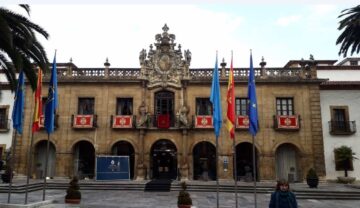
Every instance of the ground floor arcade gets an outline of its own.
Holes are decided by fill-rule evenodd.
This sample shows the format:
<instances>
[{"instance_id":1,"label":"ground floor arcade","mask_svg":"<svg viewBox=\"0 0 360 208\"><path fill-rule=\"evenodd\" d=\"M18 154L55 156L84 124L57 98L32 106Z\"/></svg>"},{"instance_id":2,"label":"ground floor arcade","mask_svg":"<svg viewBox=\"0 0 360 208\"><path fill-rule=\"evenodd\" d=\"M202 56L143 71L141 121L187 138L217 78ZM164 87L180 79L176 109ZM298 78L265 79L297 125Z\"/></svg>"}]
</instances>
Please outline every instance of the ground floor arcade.
<instances>
[{"instance_id":1,"label":"ground floor arcade","mask_svg":"<svg viewBox=\"0 0 360 208\"><path fill-rule=\"evenodd\" d=\"M163 179L216 180L217 176L221 179L227 180L235 178L235 167L236 169L236 178L241 181L252 181L254 177L253 174L253 158L252 143L247 141L241 142L237 142L235 148L236 166L233 158L232 149L226 152L219 151L218 161L216 158L216 149L215 142L211 141L199 141L185 148L178 145L171 139L158 138L147 149L144 145L144 150L140 151L139 145L134 144L131 140L121 140L114 142L105 154L110 155L114 155L129 156L130 168L130 180L155 179ZM255 166L258 180L275 180L280 178L284 178L294 181L301 181L304 177L304 170L308 169L308 163L311 159L309 155L307 158L296 144L288 143L282 143L275 147L272 152L266 153L257 144L255 148ZM95 174L95 161L96 155L103 154L96 151L94 144L90 141L86 140L80 140L72 145L68 152L64 153L59 151L54 143L50 142L49 146L48 165L47 176L52 177L68 177L73 175L77 175L81 178L94 178ZM32 176L38 178L44 178L47 140L40 140L34 146Z\"/></svg>"}]
</instances>

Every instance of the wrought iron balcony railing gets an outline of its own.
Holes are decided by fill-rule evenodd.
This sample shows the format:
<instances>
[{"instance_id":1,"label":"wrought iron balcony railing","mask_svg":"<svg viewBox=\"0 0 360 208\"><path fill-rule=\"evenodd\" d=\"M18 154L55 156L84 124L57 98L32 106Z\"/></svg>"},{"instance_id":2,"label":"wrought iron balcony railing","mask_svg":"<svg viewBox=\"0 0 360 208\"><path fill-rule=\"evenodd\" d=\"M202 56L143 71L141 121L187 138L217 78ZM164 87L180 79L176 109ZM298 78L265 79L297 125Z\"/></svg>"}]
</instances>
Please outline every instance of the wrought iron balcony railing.
<instances>
[{"instance_id":1,"label":"wrought iron balcony railing","mask_svg":"<svg viewBox=\"0 0 360 208\"><path fill-rule=\"evenodd\" d=\"M356 131L356 122L354 121L337 121L331 120L333 121L329 121L329 126L330 134L337 135L350 135L355 133Z\"/></svg>"}]
</instances>

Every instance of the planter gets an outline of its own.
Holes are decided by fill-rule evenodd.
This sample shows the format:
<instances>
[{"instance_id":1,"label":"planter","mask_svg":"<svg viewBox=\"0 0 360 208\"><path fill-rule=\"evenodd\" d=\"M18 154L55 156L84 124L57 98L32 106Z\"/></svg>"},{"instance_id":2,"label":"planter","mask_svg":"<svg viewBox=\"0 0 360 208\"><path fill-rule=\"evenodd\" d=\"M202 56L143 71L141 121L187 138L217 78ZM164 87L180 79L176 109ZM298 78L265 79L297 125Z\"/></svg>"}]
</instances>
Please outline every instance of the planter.
<instances>
[{"instance_id":1,"label":"planter","mask_svg":"<svg viewBox=\"0 0 360 208\"><path fill-rule=\"evenodd\" d=\"M72 204L80 204L81 199L65 199L65 203Z\"/></svg>"},{"instance_id":2,"label":"planter","mask_svg":"<svg viewBox=\"0 0 360 208\"><path fill-rule=\"evenodd\" d=\"M350 184L348 183L352 183L357 179L354 177L347 177L341 176L343 177L337 177L339 183Z\"/></svg>"},{"instance_id":3,"label":"planter","mask_svg":"<svg viewBox=\"0 0 360 208\"><path fill-rule=\"evenodd\" d=\"M10 181L10 175L9 174L5 174L5 173L1 175L1 180L2 178L3 183L9 183Z\"/></svg>"},{"instance_id":4,"label":"planter","mask_svg":"<svg viewBox=\"0 0 360 208\"><path fill-rule=\"evenodd\" d=\"M178 208L191 208L192 205L178 205Z\"/></svg>"},{"instance_id":5,"label":"planter","mask_svg":"<svg viewBox=\"0 0 360 208\"><path fill-rule=\"evenodd\" d=\"M309 187L312 188L317 188L319 181L319 179L317 178L307 178L306 180Z\"/></svg>"}]
</instances>

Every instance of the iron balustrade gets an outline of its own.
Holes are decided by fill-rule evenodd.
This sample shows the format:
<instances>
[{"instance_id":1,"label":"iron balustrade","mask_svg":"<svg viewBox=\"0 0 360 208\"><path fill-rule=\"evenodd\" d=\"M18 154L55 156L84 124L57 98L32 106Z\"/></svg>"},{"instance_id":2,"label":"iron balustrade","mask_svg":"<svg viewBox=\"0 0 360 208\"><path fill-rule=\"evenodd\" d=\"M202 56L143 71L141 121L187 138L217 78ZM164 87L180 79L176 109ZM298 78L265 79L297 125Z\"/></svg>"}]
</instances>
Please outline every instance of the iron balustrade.
<instances>
[{"instance_id":1,"label":"iron balustrade","mask_svg":"<svg viewBox=\"0 0 360 208\"><path fill-rule=\"evenodd\" d=\"M356 122L354 121L340 121L332 120L328 122L329 124L329 129L331 134L336 135L350 135L355 133L356 131Z\"/></svg>"}]
</instances>

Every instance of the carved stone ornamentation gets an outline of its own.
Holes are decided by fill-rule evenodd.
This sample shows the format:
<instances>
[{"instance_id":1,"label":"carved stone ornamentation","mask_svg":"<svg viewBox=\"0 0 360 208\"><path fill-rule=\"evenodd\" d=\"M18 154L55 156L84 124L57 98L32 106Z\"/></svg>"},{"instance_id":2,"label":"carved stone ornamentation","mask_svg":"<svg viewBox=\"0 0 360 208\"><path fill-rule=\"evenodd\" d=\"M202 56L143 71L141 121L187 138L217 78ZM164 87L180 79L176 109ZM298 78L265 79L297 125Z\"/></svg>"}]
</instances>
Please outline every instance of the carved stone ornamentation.
<instances>
[{"instance_id":1,"label":"carved stone ornamentation","mask_svg":"<svg viewBox=\"0 0 360 208\"><path fill-rule=\"evenodd\" d=\"M174 43L175 38L175 34L168 34L169 27L165 24L163 28L163 33L159 34L155 36L156 43L154 43L156 49L153 49L153 45L150 45L149 53L147 54L145 49L142 49L139 56L139 59L141 67L141 79L148 80L147 85L148 88L162 87L163 88L171 87L176 88L181 88L182 84L182 80L189 80L189 67L191 60L191 52L185 49L183 57L180 44L176 50L176 43Z\"/></svg>"}]
</instances>

